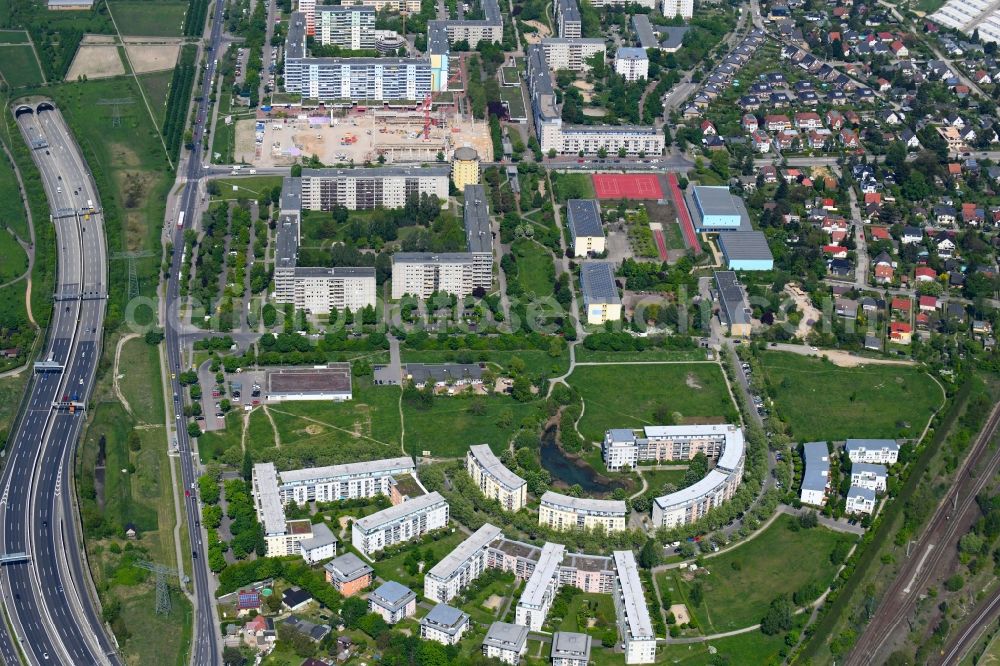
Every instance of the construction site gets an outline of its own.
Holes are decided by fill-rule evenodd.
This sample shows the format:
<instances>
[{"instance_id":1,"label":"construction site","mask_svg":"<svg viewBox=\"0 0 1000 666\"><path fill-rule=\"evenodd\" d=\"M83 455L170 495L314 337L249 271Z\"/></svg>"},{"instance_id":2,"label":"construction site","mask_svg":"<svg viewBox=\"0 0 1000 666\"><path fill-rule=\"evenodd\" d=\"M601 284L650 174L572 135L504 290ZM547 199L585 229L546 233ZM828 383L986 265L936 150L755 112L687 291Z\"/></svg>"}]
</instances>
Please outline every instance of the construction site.
<instances>
[{"instance_id":1,"label":"construction site","mask_svg":"<svg viewBox=\"0 0 1000 666\"><path fill-rule=\"evenodd\" d=\"M493 147L488 124L457 113L451 105L428 109L422 105L415 109L353 107L347 111L343 109L303 111L294 115L260 111L257 118L237 121L234 157L236 161L264 167L289 165L315 155L323 164L376 163L381 156L386 164L436 161L439 152L449 158L456 147L472 146L483 161L492 161Z\"/></svg>"}]
</instances>

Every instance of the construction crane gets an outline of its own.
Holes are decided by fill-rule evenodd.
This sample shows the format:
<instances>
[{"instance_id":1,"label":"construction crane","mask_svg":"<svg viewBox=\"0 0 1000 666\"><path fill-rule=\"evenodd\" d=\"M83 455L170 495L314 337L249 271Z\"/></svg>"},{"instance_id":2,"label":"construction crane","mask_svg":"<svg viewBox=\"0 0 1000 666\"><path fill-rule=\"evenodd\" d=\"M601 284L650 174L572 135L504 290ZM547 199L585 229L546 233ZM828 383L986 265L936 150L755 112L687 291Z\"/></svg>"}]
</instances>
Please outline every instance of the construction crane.
<instances>
[{"instance_id":1,"label":"construction crane","mask_svg":"<svg viewBox=\"0 0 1000 666\"><path fill-rule=\"evenodd\" d=\"M455 74L448 78L443 90L432 92L426 96L419 108L424 114L424 140L430 140L430 128L433 122L431 118L431 112L434 100L440 93L448 90L452 84L458 81L464 80L462 69L464 62L459 57L459 65L456 69ZM463 83L463 91L465 87Z\"/></svg>"}]
</instances>

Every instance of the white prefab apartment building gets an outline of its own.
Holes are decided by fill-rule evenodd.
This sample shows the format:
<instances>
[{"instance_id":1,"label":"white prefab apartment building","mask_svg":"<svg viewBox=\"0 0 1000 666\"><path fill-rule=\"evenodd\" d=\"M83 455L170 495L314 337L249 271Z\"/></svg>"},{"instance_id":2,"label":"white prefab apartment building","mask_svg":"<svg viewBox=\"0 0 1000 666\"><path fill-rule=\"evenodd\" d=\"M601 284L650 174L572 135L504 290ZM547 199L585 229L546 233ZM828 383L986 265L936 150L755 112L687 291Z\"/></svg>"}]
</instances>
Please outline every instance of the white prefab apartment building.
<instances>
[{"instance_id":1,"label":"white prefab apartment building","mask_svg":"<svg viewBox=\"0 0 1000 666\"><path fill-rule=\"evenodd\" d=\"M374 7L362 5L320 5L316 10L317 29L320 44L337 46L347 50L375 49L375 31L376 11Z\"/></svg>"},{"instance_id":2,"label":"white prefab apartment building","mask_svg":"<svg viewBox=\"0 0 1000 666\"><path fill-rule=\"evenodd\" d=\"M376 302L376 273L373 267L296 267L290 274L280 276L289 281L293 295L291 300L299 310L305 309L314 314L328 314L333 307L340 311L348 307L353 313L369 306L375 307ZM279 275L277 269L275 275L276 291L285 285L278 286Z\"/></svg>"},{"instance_id":3,"label":"white prefab apartment building","mask_svg":"<svg viewBox=\"0 0 1000 666\"><path fill-rule=\"evenodd\" d=\"M528 627L502 622L493 622L483 642L483 654L488 658L495 658L507 664L514 666L519 664L521 656L525 654L527 650Z\"/></svg>"},{"instance_id":4,"label":"white prefab apartment building","mask_svg":"<svg viewBox=\"0 0 1000 666\"><path fill-rule=\"evenodd\" d=\"M425 640L431 640L446 645L456 645L469 627L471 616L458 609L439 602L420 622L420 637Z\"/></svg>"},{"instance_id":5,"label":"white prefab apartment building","mask_svg":"<svg viewBox=\"0 0 1000 666\"><path fill-rule=\"evenodd\" d=\"M662 13L665 17L670 18L678 15L685 19L690 19L693 15L694 0L663 0L662 5Z\"/></svg>"},{"instance_id":6,"label":"white prefab apartment building","mask_svg":"<svg viewBox=\"0 0 1000 666\"><path fill-rule=\"evenodd\" d=\"M638 572L638 566L632 551L613 551L612 555L615 562L616 573L614 599L617 613L619 634L622 638L625 648L625 664L654 663L656 654L656 639Z\"/></svg>"},{"instance_id":7,"label":"white prefab apartment building","mask_svg":"<svg viewBox=\"0 0 1000 666\"><path fill-rule=\"evenodd\" d=\"M702 518L712 509L731 499L736 492L742 480L745 462L745 448L741 430L735 428L739 435L726 438L724 449L719 453L716 465L703 479L688 487L667 495L654 499L652 510L652 521L655 526L674 527L694 522Z\"/></svg>"},{"instance_id":8,"label":"white prefab apartment building","mask_svg":"<svg viewBox=\"0 0 1000 666\"><path fill-rule=\"evenodd\" d=\"M417 538L431 531L446 527L449 519L449 507L447 501L437 492L432 492L359 519L352 525L352 545L360 552L368 556L389 546Z\"/></svg>"},{"instance_id":9,"label":"white prefab apartment building","mask_svg":"<svg viewBox=\"0 0 1000 666\"><path fill-rule=\"evenodd\" d=\"M468 473L484 495L489 498L497 500L506 511L516 512L525 506L527 499L526 481L512 472L504 466L492 451L487 444L471 446L467 454L466 467Z\"/></svg>"},{"instance_id":10,"label":"white prefab apartment building","mask_svg":"<svg viewBox=\"0 0 1000 666\"><path fill-rule=\"evenodd\" d=\"M826 442L809 442L803 444L803 456L805 467L801 486L800 499L802 503L821 507L825 504L830 484L830 471L829 454Z\"/></svg>"},{"instance_id":11,"label":"white prefab apartment building","mask_svg":"<svg viewBox=\"0 0 1000 666\"><path fill-rule=\"evenodd\" d=\"M592 639L589 635L575 632L555 632L552 638L551 658L553 666L589 666Z\"/></svg>"},{"instance_id":12,"label":"white prefab apartment building","mask_svg":"<svg viewBox=\"0 0 1000 666\"><path fill-rule=\"evenodd\" d=\"M431 568L424 577L424 596L429 600L446 603L458 596L462 590L479 577L488 566L490 544L502 536L500 528L486 523Z\"/></svg>"},{"instance_id":13,"label":"white prefab apartment building","mask_svg":"<svg viewBox=\"0 0 1000 666\"><path fill-rule=\"evenodd\" d=\"M330 211L336 206L342 206L352 210L365 210L377 208L403 208L409 199L427 195L434 195L446 206L448 197L449 167L397 167L338 169L303 169L301 179L301 205L304 210Z\"/></svg>"},{"instance_id":14,"label":"white prefab apartment building","mask_svg":"<svg viewBox=\"0 0 1000 666\"><path fill-rule=\"evenodd\" d=\"M885 492L887 485L887 468L883 465L864 463L852 463L851 472L851 485L864 488L878 492Z\"/></svg>"},{"instance_id":15,"label":"white prefab apartment building","mask_svg":"<svg viewBox=\"0 0 1000 666\"><path fill-rule=\"evenodd\" d=\"M633 81L648 78L648 68L649 62L647 54L644 49L636 47L622 47L617 50L615 57L615 71L628 81Z\"/></svg>"},{"instance_id":16,"label":"white prefab apartment building","mask_svg":"<svg viewBox=\"0 0 1000 666\"><path fill-rule=\"evenodd\" d=\"M897 463L900 446L895 440L887 439L846 439L845 449L850 460L854 463L868 463L889 465Z\"/></svg>"},{"instance_id":17,"label":"white prefab apartment building","mask_svg":"<svg viewBox=\"0 0 1000 666\"><path fill-rule=\"evenodd\" d=\"M606 44L604 40L599 38L559 38L543 38L541 42L549 69L554 71L566 70L586 72L592 69L587 61L598 53L606 54Z\"/></svg>"},{"instance_id":18,"label":"white prefab apartment building","mask_svg":"<svg viewBox=\"0 0 1000 666\"><path fill-rule=\"evenodd\" d=\"M294 501L300 505L314 501L325 502L374 497L378 495L391 496L395 482L394 477L415 473L415 467L410 457L395 458L278 472L273 463L259 463L254 466L254 494L276 494L282 506Z\"/></svg>"},{"instance_id":19,"label":"white prefab apartment building","mask_svg":"<svg viewBox=\"0 0 1000 666\"><path fill-rule=\"evenodd\" d=\"M627 513L625 501L573 497L549 491L542 496L539 511L539 524L558 530L585 529L599 528L608 533L626 530Z\"/></svg>"},{"instance_id":20,"label":"white prefab apartment building","mask_svg":"<svg viewBox=\"0 0 1000 666\"><path fill-rule=\"evenodd\" d=\"M515 623L527 627L533 631L540 631L560 585L559 568L566 551L564 545L548 542L543 546L541 554L532 574L528 580L516 607Z\"/></svg>"},{"instance_id":21,"label":"white prefab apartment building","mask_svg":"<svg viewBox=\"0 0 1000 666\"><path fill-rule=\"evenodd\" d=\"M461 298L470 295L473 290L474 261L471 253L446 253L398 252L392 255L392 299L399 299L409 295L424 299L429 298L434 292L443 292L456 295Z\"/></svg>"},{"instance_id":22,"label":"white prefab apartment building","mask_svg":"<svg viewBox=\"0 0 1000 666\"><path fill-rule=\"evenodd\" d=\"M702 424L696 425L662 426L646 426L640 429L612 429L607 431L602 445L602 456L609 471L617 471L627 465L634 469L639 463L650 462L656 464L675 461L690 461L697 453L704 453L710 461L718 461L727 448L744 448L743 433L738 426L731 424Z\"/></svg>"}]
</instances>

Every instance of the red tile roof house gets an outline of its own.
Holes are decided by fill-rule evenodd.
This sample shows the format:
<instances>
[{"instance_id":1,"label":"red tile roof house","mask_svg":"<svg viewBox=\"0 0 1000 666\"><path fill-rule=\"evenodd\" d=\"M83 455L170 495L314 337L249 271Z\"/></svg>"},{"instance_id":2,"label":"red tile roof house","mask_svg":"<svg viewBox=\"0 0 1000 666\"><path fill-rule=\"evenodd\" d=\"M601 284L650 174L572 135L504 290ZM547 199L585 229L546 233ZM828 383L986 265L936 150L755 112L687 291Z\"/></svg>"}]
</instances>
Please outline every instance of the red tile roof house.
<instances>
[{"instance_id":1,"label":"red tile roof house","mask_svg":"<svg viewBox=\"0 0 1000 666\"><path fill-rule=\"evenodd\" d=\"M830 238L833 244L838 244L848 236L847 231L840 229L836 229L830 232Z\"/></svg>"},{"instance_id":2,"label":"red tile roof house","mask_svg":"<svg viewBox=\"0 0 1000 666\"><path fill-rule=\"evenodd\" d=\"M882 200L882 194L878 192L872 192L864 194L864 203L866 204L873 203L880 204Z\"/></svg>"},{"instance_id":3,"label":"red tile roof house","mask_svg":"<svg viewBox=\"0 0 1000 666\"><path fill-rule=\"evenodd\" d=\"M843 127L844 121L843 115L838 110L828 110L826 113L826 122L832 131L838 131Z\"/></svg>"},{"instance_id":4,"label":"red tile roof house","mask_svg":"<svg viewBox=\"0 0 1000 666\"><path fill-rule=\"evenodd\" d=\"M702 134L706 136L711 135L716 135L717 133L716 129L713 123L709 120L704 120L701 124L701 128Z\"/></svg>"},{"instance_id":5,"label":"red tile roof house","mask_svg":"<svg viewBox=\"0 0 1000 666\"><path fill-rule=\"evenodd\" d=\"M894 278L894 269L891 265L881 264L877 264L874 269L875 282L880 283L890 283Z\"/></svg>"},{"instance_id":6,"label":"red tile roof house","mask_svg":"<svg viewBox=\"0 0 1000 666\"><path fill-rule=\"evenodd\" d=\"M834 245L825 245L822 249L824 253L836 259L842 259L847 257L847 250L845 247Z\"/></svg>"},{"instance_id":7,"label":"red tile roof house","mask_svg":"<svg viewBox=\"0 0 1000 666\"><path fill-rule=\"evenodd\" d=\"M925 266L918 266L915 270L915 278L917 282L933 282L937 277L936 271L929 267Z\"/></svg>"},{"instance_id":8,"label":"red tile roof house","mask_svg":"<svg viewBox=\"0 0 1000 666\"><path fill-rule=\"evenodd\" d=\"M903 344L908 344L911 342L912 328L909 323L899 322L891 322L890 327L890 340Z\"/></svg>"},{"instance_id":9,"label":"red tile roof house","mask_svg":"<svg viewBox=\"0 0 1000 666\"><path fill-rule=\"evenodd\" d=\"M909 298L895 297L891 300L891 311L909 314L911 310L911 302Z\"/></svg>"},{"instance_id":10,"label":"red tile roof house","mask_svg":"<svg viewBox=\"0 0 1000 666\"><path fill-rule=\"evenodd\" d=\"M874 240L890 240L891 236L887 228L882 226L871 226L870 229L871 238Z\"/></svg>"},{"instance_id":11,"label":"red tile roof house","mask_svg":"<svg viewBox=\"0 0 1000 666\"><path fill-rule=\"evenodd\" d=\"M948 163L947 167L949 175L954 177L961 176L962 169L960 163Z\"/></svg>"},{"instance_id":12,"label":"red tile roof house","mask_svg":"<svg viewBox=\"0 0 1000 666\"><path fill-rule=\"evenodd\" d=\"M821 117L816 112L803 112L794 114L794 122L796 128L803 129L819 129L823 127Z\"/></svg>"},{"instance_id":13,"label":"red tile roof house","mask_svg":"<svg viewBox=\"0 0 1000 666\"><path fill-rule=\"evenodd\" d=\"M743 116L742 121L742 126L745 132L751 133L757 130L759 125L758 121L755 115L747 113Z\"/></svg>"},{"instance_id":14,"label":"red tile roof house","mask_svg":"<svg viewBox=\"0 0 1000 666\"><path fill-rule=\"evenodd\" d=\"M917 327L924 329L928 328L930 321L930 315L925 312L921 312L915 316L915 320Z\"/></svg>"},{"instance_id":15,"label":"red tile roof house","mask_svg":"<svg viewBox=\"0 0 1000 666\"><path fill-rule=\"evenodd\" d=\"M855 148L859 146L859 140L857 134L851 130L846 129L842 129L839 136L841 143L846 147L851 148Z\"/></svg>"},{"instance_id":16,"label":"red tile roof house","mask_svg":"<svg viewBox=\"0 0 1000 666\"><path fill-rule=\"evenodd\" d=\"M923 295L919 297L919 310L926 312L933 312L937 310L939 306L939 302L937 297L932 295Z\"/></svg>"},{"instance_id":17,"label":"red tile roof house","mask_svg":"<svg viewBox=\"0 0 1000 666\"><path fill-rule=\"evenodd\" d=\"M769 115L765 116L765 128L769 131L777 131L791 128L791 123L786 115L777 114L775 115Z\"/></svg>"}]
</instances>

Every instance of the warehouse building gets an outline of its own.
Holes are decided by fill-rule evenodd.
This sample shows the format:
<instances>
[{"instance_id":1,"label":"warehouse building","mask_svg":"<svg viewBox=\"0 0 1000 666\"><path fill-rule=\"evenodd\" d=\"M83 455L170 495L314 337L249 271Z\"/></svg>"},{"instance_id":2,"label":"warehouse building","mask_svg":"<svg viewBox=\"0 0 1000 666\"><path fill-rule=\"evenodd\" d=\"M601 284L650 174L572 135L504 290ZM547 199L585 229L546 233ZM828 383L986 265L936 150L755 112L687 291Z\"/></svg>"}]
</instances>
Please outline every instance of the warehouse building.
<instances>
[{"instance_id":1,"label":"warehouse building","mask_svg":"<svg viewBox=\"0 0 1000 666\"><path fill-rule=\"evenodd\" d=\"M444 603L450 602L483 573L488 565L490 544L502 536L500 528L486 523L443 558L428 571L424 580L424 595L427 599Z\"/></svg>"},{"instance_id":2,"label":"warehouse building","mask_svg":"<svg viewBox=\"0 0 1000 666\"><path fill-rule=\"evenodd\" d=\"M759 231L740 231L736 232L721 232L718 237L720 249L726 261L727 268L734 271L765 271L772 270L774 266L773 256L771 252L765 235Z\"/></svg>"},{"instance_id":3,"label":"warehouse building","mask_svg":"<svg viewBox=\"0 0 1000 666\"><path fill-rule=\"evenodd\" d=\"M551 71L566 70L581 72L590 71L591 67L587 61L595 55L599 53L603 55L606 53L606 44L604 40L599 38L543 38L541 42L548 67Z\"/></svg>"},{"instance_id":4,"label":"warehouse building","mask_svg":"<svg viewBox=\"0 0 1000 666\"><path fill-rule=\"evenodd\" d=\"M502 464L487 444L471 446L467 454L466 465L467 472L484 496L497 501L504 510L511 512L517 512L527 504L527 488L526 481L515 474Z\"/></svg>"},{"instance_id":5,"label":"warehouse building","mask_svg":"<svg viewBox=\"0 0 1000 666\"><path fill-rule=\"evenodd\" d=\"M581 264L580 271L581 288L588 325L602 325L608 321L620 321L622 312L622 304L615 281L613 264L609 262L588 262Z\"/></svg>"},{"instance_id":6,"label":"warehouse building","mask_svg":"<svg viewBox=\"0 0 1000 666\"><path fill-rule=\"evenodd\" d=\"M566 212L574 257L585 257L591 254L603 254L606 249L606 238L602 226L601 214L598 202L594 199L569 199L566 204Z\"/></svg>"},{"instance_id":7,"label":"warehouse building","mask_svg":"<svg viewBox=\"0 0 1000 666\"><path fill-rule=\"evenodd\" d=\"M432 492L358 519L352 526L352 544L356 550L367 556L394 544L416 539L427 533L447 526L449 517L449 507L447 501L437 492Z\"/></svg>"},{"instance_id":8,"label":"warehouse building","mask_svg":"<svg viewBox=\"0 0 1000 666\"><path fill-rule=\"evenodd\" d=\"M377 208L403 208L412 197L436 196L444 208L447 204L449 185L449 170L448 166L418 167L392 167L341 169L330 168L320 169L303 169L301 180L301 205L304 210L331 211L337 206L343 206L350 210L369 210Z\"/></svg>"},{"instance_id":9,"label":"warehouse building","mask_svg":"<svg viewBox=\"0 0 1000 666\"><path fill-rule=\"evenodd\" d=\"M732 424L697 424L699 425L647 426L640 429L611 429L606 432L602 445L602 455L608 471L618 471L627 466L633 469L641 463L648 462L658 464L676 461L688 461L701 452L711 461L719 460L727 448L744 446L742 429Z\"/></svg>"},{"instance_id":10,"label":"warehouse building","mask_svg":"<svg viewBox=\"0 0 1000 666\"><path fill-rule=\"evenodd\" d=\"M738 229L743 223L743 209L738 203L738 198L731 194L727 186L694 186L693 191L693 199L696 209L696 218L698 230Z\"/></svg>"},{"instance_id":11,"label":"warehouse building","mask_svg":"<svg viewBox=\"0 0 1000 666\"><path fill-rule=\"evenodd\" d=\"M638 571L638 566L632 551L612 551L616 573L614 598L618 621L619 635L624 645L626 664L654 663L656 652L656 639Z\"/></svg>"},{"instance_id":12,"label":"warehouse building","mask_svg":"<svg viewBox=\"0 0 1000 666\"><path fill-rule=\"evenodd\" d=\"M745 294L734 271L715 271L714 276L720 306L719 313L720 321L728 330L729 335L735 337L748 337L751 332L751 310Z\"/></svg>"},{"instance_id":13,"label":"warehouse building","mask_svg":"<svg viewBox=\"0 0 1000 666\"><path fill-rule=\"evenodd\" d=\"M608 533L626 530L627 512L625 502L616 500L604 500L588 498L577 498L548 491L542 496L539 511L539 524L558 530L585 529L599 528Z\"/></svg>"},{"instance_id":14,"label":"warehouse building","mask_svg":"<svg viewBox=\"0 0 1000 666\"><path fill-rule=\"evenodd\" d=\"M331 363L326 366L316 366L309 368L280 368L267 370L265 376L265 392L267 403L277 403L290 400L305 400L344 401L352 399L352 378L350 363Z\"/></svg>"},{"instance_id":15,"label":"warehouse building","mask_svg":"<svg viewBox=\"0 0 1000 666\"><path fill-rule=\"evenodd\" d=\"M316 22L320 44L336 46L344 49L357 50L375 48L375 31L376 11L374 7L362 5L321 5L316 8Z\"/></svg>"},{"instance_id":16,"label":"warehouse building","mask_svg":"<svg viewBox=\"0 0 1000 666\"><path fill-rule=\"evenodd\" d=\"M830 471L829 454L826 442L807 442L802 445L803 451L803 458L805 467L802 480L800 494L800 501L804 504L819 506L825 505L827 495L830 485Z\"/></svg>"}]
</instances>

